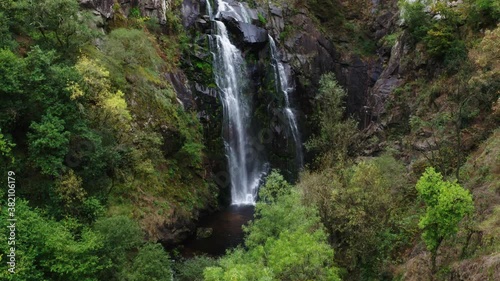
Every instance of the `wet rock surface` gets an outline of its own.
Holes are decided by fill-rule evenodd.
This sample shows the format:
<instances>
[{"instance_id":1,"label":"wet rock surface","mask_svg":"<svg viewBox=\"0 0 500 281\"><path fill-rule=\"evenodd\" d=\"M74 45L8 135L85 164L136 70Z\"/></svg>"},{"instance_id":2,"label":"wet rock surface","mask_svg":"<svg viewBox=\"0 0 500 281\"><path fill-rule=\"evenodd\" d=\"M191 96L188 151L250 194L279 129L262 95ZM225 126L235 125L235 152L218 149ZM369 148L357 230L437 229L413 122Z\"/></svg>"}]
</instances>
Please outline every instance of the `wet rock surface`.
<instances>
[{"instance_id":1,"label":"wet rock surface","mask_svg":"<svg viewBox=\"0 0 500 281\"><path fill-rule=\"evenodd\" d=\"M224 21L228 26L231 32L237 36L237 40L240 41L240 46L246 44L257 44L262 45L267 43L268 39L268 33L266 29L257 26L252 24L242 22L238 22L231 18L227 19L225 17Z\"/></svg>"}]
</instances>

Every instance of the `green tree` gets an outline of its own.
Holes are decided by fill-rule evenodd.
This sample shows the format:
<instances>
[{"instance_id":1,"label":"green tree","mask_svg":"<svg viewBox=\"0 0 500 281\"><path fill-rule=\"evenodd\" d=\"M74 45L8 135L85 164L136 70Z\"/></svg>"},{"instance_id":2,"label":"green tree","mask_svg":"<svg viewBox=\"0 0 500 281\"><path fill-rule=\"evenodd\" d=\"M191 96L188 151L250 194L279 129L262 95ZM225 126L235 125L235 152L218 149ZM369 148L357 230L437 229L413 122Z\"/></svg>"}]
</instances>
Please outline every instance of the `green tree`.
<instances>
[{"instance_id":1,"label":"green tree","mask_svg":"<svg viewBox=\"0 0 500 281\"><path fill-rule=\"evenodd\" d=\"M264 202L274 202L280 197L290 192L292 187L284 178L279 172L278 170L273 170L266 178L265 187L260 190L259 195L259 199Z\"/></svg>"},{"instance_id":2,"label":"green tree","mask_svg":"<svg viewBox=\"0 0 500 281\"><path fill-rule=\"evenodd\" d=\"M11 151L14 146L15 148L15 144L10 141L10 140L5 138L5 137L2 133L1 128L0 130L0 155L1 159L6 159L10 160L6 162L9 162L14 163L14 156L13 156Z\"/></svg>"},{"instance_id":3,"label":"green tree","mask_svg":"<svg viewBox=\"0 0 500 281\"><path fill-rule=\"evenodd\" d=\"M78 61L75 67L82 77L81 83L70 83L67 89L71 92L71 99L85 104L88 114L98 126L108 126L118 135L125 134L130 128L130 122L132 119L127 107L123 92L119 90L115 92L112 89L109 71L100 65L99 61L91 59L83 55Z\"/></svg>"},{"instance_id":4,"label":"green tree","mask_svg":"<svg viewBox=\"0 0 500 281\"><path fill-rule=\"evenodd\" d=\"M13 53L12 51L4 49L0 49L0 126L4 131L4 133L8 132L9 127L15 122L19 115L23 114L26 107L23 85L24 81L23 77L26 75L25 64L24 60Z\"/></svg>"},{"instance_id":5,"label":"green tree","mask_svg":"<svg viewBox=\"0 0 500 281\"><path fill-rule=\"evenodd\" d=\"M350 118L344 119L345 110L344 101L347 94L344 89L340 86L332 73L328 73L321 76L319 93L317 97L316 105L317 119L319 123L319 134L314 135L306 144L306 148L320 154L319 160L322 164L330 166L333 165L339 161L343 161L347 159L348 149L354 142L354 138L357 131L357 122Z\"/></svg>"},{"instance_id":6,"label":"green tree","mask_svg":"<svg viewBox=\"0 0 500 281\"><path fill-rule=\"evenodd\" d=\"M245 242L247 249L238 248L221 259L218 266L209 267L205 269L204 274L205 280L213 281L219 280L339 280L337 270L333 263L333 250L327 243L327 237L319 220L317 212L314 208L304 206L301 202L301 194L295 188L283 193L279 192L274 195L273 200L267 203L263 202L257 202L255 220L244 230L248 233ZM280 191L283 184L287 185L275 172L261 190L259 194L272 194L266 188L274 189L278 185Z\"/></svg>"},{"instance_id":7,"label":"green tree","mask_svg":"<svg viewBox=\"0 0 500 281\"><path fill-rule=\"evenodd\" d=\"M420 197L426 203L426 212L420 219L419 226L423 231L422 237L432 255L432 269L435 273L436 267L436 258L438 249L444 239L454 234L458 231L458 225L465 215L472 213L474 208L472 197L469 191L462 188L459 184L443 180L442 175L438 173L432 167L427 169L416 184L416 188Z\"/></svg>"},{"instance_id":8,"label":"green tree","mask_svg":"<svg viewBox=\"0 0 500 281\"><path fill-rule=\"evenodd\" d=\"M171 262L168 255L160 244L148 243L139 249L139 251L132 262L130 278L131 281L169 281L173 280L173 274L171 268Z\"/></svg>"},{"instance_id":9,"label":"green tree","mask_svg":"<svg viewBox=\"0 0 500 281\"><path fill-rule=\"evenodd\" d=\"M34 122L30 125L31 132L28 133L28 138L29 150L31 154L30 158L35 167L39 168L42 174L55 176L60 175L64 167L64 156L68 153L69 136L69 132L64 129L64 120L50 114L48 115L44 115L40 123Z\"/></svg>"},{"instance_id":10,"label":"green tree","mask_svg":"<svg viewBox=\"0 0 500 281\"><path fill-rule=\"evenodd\" d=\"M180 263L176 263L175 268L176 275L175 273L176 280L185 281L204 281L203 274L205 268L210 267L217 267L217 262L216 260L206 256L196 256L186 260Z\"/></svg>"},{"instance_id":11,"label":"green tree","mask_svg":"<svg viewBox=\"0 0 500 281\"><path fill-rule=\"evenodd\" d=\"M431 26L431 18L429 14L425 11L426 6L430 4L428 0L417 0L413 1L405 0L399 0L399 4L402 16L404 23L407 27L409 32L413 39L414 43L421 41L427 33Z\"/></svg>"},{"instance_id":12,"label":"green tree","mask_svg":"<svg viewBox=\"0 0 500 281\"><path fill-rule=\"evenodd\" d=\"M99 254L104 258L104 263L108 263L111 266L101 273L100 278L103 280L123 280L128 273L128 268L130 265L130 253L138 248L143 242L143 233L136 222L125 216L114 216L112 217L99 219L94 225L94 230L102 235L102 238L104 245Z\"/></svg>"},{"instance_id":13,"label":"green tree","mask_svg":"<svg viewBox=\"0 0 500 281\"><path fill-rule=\"evenodd\" d=\"M417 231L416 222L407 219L407 211L415 197L411 193L413 189L405 175L405 167L388 154L341 169L337 168L330 168L315 172L304 172L297 186L303 193L303 200L306 205L318 208L320 218L328 233L330 242L336 250L336 256L338 264L344 267L354 279L381 279L383 262L390 259L398 247L403 247Z\"/></svg>"},{"instance_id":14,"label":"green tree","mask_svg":"<svg viewBox=\"0 0 500 281\"><path fill-rule=\"evenodd\" d=\"M31 30L30 35L36 40L38 40L50 47L55 47L65 52L71 51L89 41L95 35L88 25L89 13L85 11L79 11L79 2L70 0L45 0L33 1L23 0L15 5L17 14L22 14L27 17L22 20L26 29Z\"/></svg>"},{"instance_id":15,"label":"green tree","mask_svg":"<svg viewBox=\"0 0 500 281\"><path fill-rule=\"evenodd\" d=\"M1 247L2 253L9 253L8 248L14 246L16 250L16 274L11 274L6 270L5 255L0 266L0 279L5 280L28 281L50 280L59 281L73 281L80 280L97 281L97 274L107 266L98 254L104 243L101 235L70 219L60 221L56 221L46 216L43 211L29 207L27 201L17 199L16 204L16 244L8 246L6 242ZM0 214L1 221L7 223L8 213L5 207ZM2 235L8 238L10 230L2 223Z\"/></svg>"},{"instance_id":16,"label":"green tree","mask_svg":"<svg viewBox=\"0 0 500 281\"><path fill-rule=\"evenodd\" d=\"M59 198L61 199L65 209L74 216L78 213L78 207L84 202L86 195L86 191L82 187L82 179L74 173L73 169L69 169L67 173L63 174L60 178L56 180L56 185L55 191Z\"/></svg>"}]
</instances>

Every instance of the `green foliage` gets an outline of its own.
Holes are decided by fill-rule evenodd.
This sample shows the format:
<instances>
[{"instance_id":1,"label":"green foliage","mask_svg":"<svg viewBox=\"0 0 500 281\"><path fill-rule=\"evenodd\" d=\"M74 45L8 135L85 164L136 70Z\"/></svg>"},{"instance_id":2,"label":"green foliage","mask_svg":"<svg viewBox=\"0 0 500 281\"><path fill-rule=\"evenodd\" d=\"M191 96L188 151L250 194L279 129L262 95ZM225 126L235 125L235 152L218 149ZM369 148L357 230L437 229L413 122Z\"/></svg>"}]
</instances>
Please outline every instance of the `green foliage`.
<instances>
[{"instance_id":1,"label":"green foliage","mask_svg":"<svg viewBox=\"0 0 500 281\"><path fill-rule=\"evenodd\" d=\"M267 21L265 17L260 12L258 15L259 22L264 26L267 24Z\"/></svg>"},{"instance_id":2,"label":"green foliage","mask_svg":"<svg viewBox=\"0 0 500 281\"><path fill-rule=\"evenodd\" d=\"M12 50L16 48L17 46L16 42L13 40L9 29L11 20L11 19L7 12L6 14L7 8L3 6L3 1L0 5L0 49L4 49L3 48Z\"/></svg>"},{"instance_id":3,"label":"green foliage","mask_svg":"<svg viewBox=\"0 0 500 281\"><path fill-rule=\"evenodd\" d=\"M112 31L107 38L104 51L112 60L120 65L124 68L130 68L134 69L141 67L152 70L157 70L162 63L161 59L158 55L146 33L143 30L119 28Z\"/></svg>"},{"instance_id":4,"label":"green foliage","mask_svg":"<svg viewBox=\"0 0 500 281\"><path fill-rule=\"evenodd\" d=\"M394 33L388 34L381 39L384 45L388 46L389 47L393 47L395 44L398 38L401 34L400 32L396 32Z\"/></svg>"},{"instance_id":5,"label":"green foliage","mask_svg":"<svg viewBox=\"0 0 500 281\"><path fill-rule=\"evenodd\" d=\"M128 280L135 281L169 281L173 280L172 276L171 263L169 257L160 244L149 243L140 248L132 263L130 276Z\"/></svg>"},{"instance_id":6,"label":"green foliage","mask_svg":"<svg viewBox=\"0 0 500 281\"><path fill-rule=\"evenodd\" d=\"M264 202L276 202L277 198L281 197L286 194L288 194L291 190L291 186L284 178L279 172L278 170L273 170L266 178L266 182L263 188L259 192L259 199Z\"/></svg>"},{"instance_id":7,"label":"green foliage","mask_svg":"<svg viewBox=\"0 0 500 281\"><path fill-rule=\"evenodd\" d=\"M425 43L427 53L434 58L440 60L444 61L449 68L454 71L458 70L461 62L466 58L467 52L464 41L460 37L460 27L464 22L464 17L457 9L450 7L444 2L440 2L432 3L426 0L421 0L413 1L401 0L400 4L404 21L415 44L421 41Z\"/></svg>"},{"instance_id":8,"label":"green foliage","mask_svg":"<svg viewBox=\"0 0 500 281\"><path fill-rule=\"evenodd\" d=\"M1 95L0 125L5 133L8 127L13 124L20 111L22 112L26 105L23 105L23 85L24 79L22 78L26 75L25 68L25 61L14 54L12 51L4 49L0 49L0 97Z\"/></svg>"},{"instance_id":9,"label":"green foliage","mask_svg":"<svg viewBox=\"0 0 500 281\"><path fill-rule=\"evenodd\" d=\"M4 280L28 281L49 280L62 281L91 280L97 281L96 274L103 270L107 265L98 254L104 243L100 235L73 221L69 220L57 222L47 217L39 210L30 208L25 200L16 200L16 228L17 234L14 247L16 248L16 274L10 274L6 269L6 263L2 261L0 277ZM8 212L3 209L0 216L3 222L7 222ZM7 238L9 229L2 223L2 232ZM2 246L2 253L8 253L8 246L6 242Z\"/></svg>"},{"instance_id":10,"label":"green foliage","mask_svg":"<svg viewBox=\"0 0 500 281\"><path fill-rule=\"evenodd\" d=\"M188 259L175 265L175 269L176 275L175 273L176 280L183 281L204 281L203 276L204 268L217 266L217 262L216 260L206 256L197 256L191 259Z\"/></svg>"},{"instance_id":11,"label":"green foliage","mask_svg":"<svg viewBox=\"0 0 500 281\"><path fill-rule=\"evenodd\" d=\"M422 236L428 248L434 255L444 239L457 232L459 223L465 215L469 214L474 210L472 197L468 190L463 189L459 184L443 180L442 176L432 168L427 168L425 172L416 184L416 188L419 193L420 198L424 201L427 207L426 212L420 219L419 225L424 231Z\"/></svg>"},{"instance_id":12,"label":"green foliage","mask_svg":"<svg viewBox=\"0 0 500 281\"><path fill-rule=\"evenodd\" d=\"M339 280L337 270L332 263L333 251L326 242L326 235L322 228L314 208L309 208L301 204L300 194L296 189L276 196L271 204L261 202L257 203L255 219L245 230L248 234L245 240L246 250L238 248L221 259L218 266L206 268L204 272L204 280ZM270 194L267 188L273 189L278 185L287 184L282 181L275 171L273 176L261 190L261 194Z\"/></svg>"},{"instance_id":13,"label":"green foliage","mask_svg":"<svg viewBox=\"0 0 500 281\"><path fill-rule=\"evenodd\" d=\"M88 116L96 123L102 126L108 126L115 131L115 135L119 135L130 129L130 122L132 118L128 109L127 104L124 98L124 93L119 90L113 93L108 71L100 65L98 61L89 59L83 55L78 61L75 67L82 77L82 81L79 84L75 83L70 84L67 89L71 92L71 99L85 103L88 112Z\"/></svg>"},{"instance_id":14,"label":"green foliage","mask_svg":"<svg viewBox=\"0 0 500 281\"><path fill-rule=\"evenodd\" d=\"M56 182L56 192L60 198L63 202L65 208L69 209L75 212L74 208L81 204L85 199L86 195L86 191L82 187L82 179L76 175L71 168L67 173L60 177Z\"/></svg>"},{"instance_id":15,"label":"green foliage","mask_svg":"<svg viewBox=\"0 0 500 281\"><path fill-rule=\"evenodd\" d=\"M96 32L92 31L88 24L90 13L86 11L80 11L78 2L68 0L48 0L34 1L22 0L12 4L8 7L9 11L12 15L10 19L10 28L17 31L22 31L21 34L29 36L35 40L38 44L42 45L48 49L52 48L56 48L71 56L73 51L96 36Z\"/></svg>"},{"instance_id":16,"label":"green foliage","mask_svg":"<svg viewBox=\"0 0 500 281\"><path fill-rule=\"evenodd\" d=\"M428 31L431 27L431 20L429 15L425 11L426 6L429 4L427 0L415 0L417 1L400 0L399 5L402 12L402 17L406 26L407 26L409 32L415 42L419 42L424 38Z\"/></svg>"},{"instance_id":17,"label":"green foliage","mask_svg":"<svg viewBox=\"0 0 500 281\"><path fill-rule=\"evenodd\" d=\"M204 156L203 135L196 113L183 110L172 87L162 76L167 67L173 67L179 55L177 35L168 38L166 45L171 53L166 55L144 26L143 19L130 20L130 25L137 25L141 30L116 29L104 36L97 49L86 44L95 36L88 23L89 13L81 9L78 2L66 0L18 1L7 0L0 2L0 151L2 167L13 168L24 175L18 195L41 209L32 209L19 203L19 211L27 215L19 217L31 225L21 223L19 233L24 236L20 241L17 280L145 280L170 280L169 258L159 245L143 245L145 236L154 239L159 224L171 219L188 218L217 195L202 176ZM106 213L134 215L148 233L144 234L137 222L127 217L118 216L101 218ZM181 27L178 14L170 11L170 17L177 17L177 25ZM211 72L205 64L206 73Z\"/></svg>"},{"instance_id":18,"label":"green foliage","mask_svg":"<svg viewBox=\"0 0 500 281\"><path fill-rule=\"evenodd\" d=\"M0 131L0 154L2 158L2 159L6 159L10 160L11 163L14 163L14 157L11 152L12 148L15 147L15 144L10 141L11 140L6 139L4 135L1 132L1 128Z\"/></svg>"},{"instance_id":19,"label":"green foliage","mask_svg":"<svg viewBox=\"0 0 500 281\"><path fill-rule=\"evenodd\" d=\"M128 254L137 248L142 244L143 233L140 229L137 223L124 216L114 216L112 217L99 219L93 227L95 231L101 235L103 244L100 254L103 258L103 262L109 264L108 268L104 271L100 273L101 279L108 280L122 280L128 273L128 266L130 262Z\"/></svg>"},{"instance_id":20,"label":"green foliage","mask_svg":"<svg viewBox=\"0 0 500 281\"><path fill-rule=\"evenodd\" d=\"M142 243L142 238L143 234L138 225L138 224L129 218L124 216L113 216L115 217L103 218L97 221L94 226L94 230L102 234L105 245L104 250L110 254L113 260L124 258L126 251L136 248Z\"/></svg>"},{"instance_id":21,"label":"green foliage","mask_svg":"<svg viewBox=\"0 0 500 281\"><path fill-rule=\"evenodd\" d=\"M348 153L348 148L352 147L357 130L356 128L357 124L353 119L349 118L345 121L344 116L345 112L344 101L346 94L345 90L340 86L332 73L322 75L320 82L320 87L316 102L316 117L319 124L319 134L313 136L306 144L306 148L319 154L319 160L325 165L332 165L338 161L343 161L347 159Z\"/></svg>"},{"instance_id":22,"label":"green foliage","mask_svg":"<svg viewBox=\"0 0 500 281\"><path fill-rule=\"evenodd\" d=\"M64 129L64 121L57 117L49 114L50 115L44 115L40 123L34 122L30 125L31 132L28 134L29 150L31 154L30 158L34 165L36 167L40 169L42 174L56 176L60 174L64 167L64 156L68 153L69 136L69 132Z\"/></svg>"},{"instance_id":23,"label":"green foliage","mask_svg":"<svg viewBox=\"0 0 500 281\"><path fill-rule=\"evenodd\" d=\"M448 51L452 46L458 44L453 41L456 41L454 31L450 27L444 26L442 27L437 25L429 30L424 38L424 42L426 43L427 50L430 55L438 58L442 58L446 55Z\"/></svg>"},{"instance_id":24,"label":"green foliage","mask_svg":"<svg viewBox=\"0 0 500 281\"><path fill-rule=\"evenodd\" d=\"M327 169L313 173L307 172L302 175L298 186L303 192L306 205L318 208L320 217L330 237L330 241L336 249L336 256L339 264L344 266L355 279L379 279L382 273L381 268L383 262L398 254L398 249L403 248L409 243L416 231L416 223L411 217L411 203L416 196L412 193L407 178L402 176L405 171L403 166L390 156L386 155L368 161L359 163L350 167Z\"/></svg>"},{"instance_id":25,"label":"green foliage","mask_svg":"<svg viewBox=\"0 0 500 281\"><path fill-rule=\"evenodd\" d=\"M493 27L497 24L500 19L500 2L493 0L467 0L463 2L467 6L468 15L467 19L468 23L476 29L487 27Z\"/></svg>"},{"instance_id":26,"label":"green foliage","mask_svg":"<svg viewBox=\"0 0 500 281\"><path fill-rule=\"evenodd\" d=\"M468 83L470 87L470 92L475 93L477 97L478 103L476 106L487 105L487 108L482 108L483 111L492 109L492 105L498 98L498 94L500 91L500 62L497 57L500 51L500 47L498 43L500 39L500 26L497 26L495 29L486 31L484 36L479 44L469 52L469 56L475 68L475 71Z\"/></svg>"},{"instance_id":27,"label":"green foliage","mask_svg":"<svg viewBox=\"0 0 500 281\"><path fill-rule=\"evenodd\" d=\"M139 18L140 16L140 11L138 7L134 7L130 9L129 16L131 18Z\"/></svg>"},{"instance_id":28,"label":"green foliage","mask_svg":"<svg viewBox=\"0 0 500 281\"><path fill-rule=\"evenodd\" d=\"M434 22L431 29L428 30L426 36L422 39L426 45L427 52L433 57L439 59L443 59L448 68L457 69L466 57L467 53L466 47L464 41L461 40L459 28L463 25L464 22L461 15L454 9L449 7L443 3L436 3L433 7L436 13L442 18Z\"/></svg>"}]
</instances>

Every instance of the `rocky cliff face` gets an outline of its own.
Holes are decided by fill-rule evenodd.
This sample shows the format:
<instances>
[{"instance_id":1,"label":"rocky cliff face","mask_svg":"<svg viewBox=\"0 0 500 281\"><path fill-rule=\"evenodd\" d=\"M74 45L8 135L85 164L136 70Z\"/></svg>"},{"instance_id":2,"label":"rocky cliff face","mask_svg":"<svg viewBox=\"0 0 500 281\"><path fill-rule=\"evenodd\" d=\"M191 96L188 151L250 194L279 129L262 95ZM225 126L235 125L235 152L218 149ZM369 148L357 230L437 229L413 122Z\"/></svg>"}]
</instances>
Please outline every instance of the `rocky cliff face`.
<instances>
[{"instance_id":1,"label":"rocky cliff face","mask_svg":"<svg viewBox=\"0 0 500 281\"><path fill-rule=\"evenodd\" d=\"M292 6L290 3L280 7L271 5L249 10L253 18L252 24L236 22L229 16L221 15L234 37L234 40L247 59L256 94L253 102L271 107L279 104L279 99L269 87L269 54L268 33L276 40L282 56L282 60L294 81L295 91L291 94L292 102L297 105L300 129L305 139L312 133L310 119L312 112L312 102L316 95L321 75L332 71L348 93L347 106L348 114L355 116L363 127L367 126L383 107L384 100L376 97L387 95L400 82L393 76L399 60L395 59L384 69L383 64L391 54L390 49L378 57L370 56L368 57L344 52L336 46L335 38L325 33L307 5ZM283 147L287 147L282 125L271 116L274 114L263 108L256 108L256 114L260 116L261 128L269 128L272 133L272 140L265 144L270 153L271 163L282 170L289 170L290 151L283 153ZM199 33L210 33L210 27L206 13L206 1L185 0L183 4L183 22L186 29L195 30ZM374 33L379 37L386 35L394 24L394 13L385 8L384 3L377 2L373 4L373 9L384 6L379 12L367 15ZM195 95L203 94L194 90Z\"/></svg>"},{"instance_id":2,"label":"rocky cliff face","mask_svg":"<svg viewBox=\"0 0 500 281\"><path fill-rule=\"evenodd\" d=\"M348 114L360 120L360 126L365 127L384 113L385 101L394 88L400 85L400 63L404 48L403 43L396 43L392 49L383 46L378 49L378 55L365 55L349 51L350 36L326 32L322 25L327 24L329 11L297 1L279 6L272 5L258 6L252 9L246 6L252 21L248 23L237 22L229 15L221 14L222 19L233 36L233 40L244 55L251 80L256 119L254 124L256 149L265 149L272 167L280 168L292 181L297 172L294 166L294 148L287 137L284 117L276 109L283 106L283 95L276 92L268 34L275 39L282 61L295 89L289 96L298 116L299 130L304 141L312 134L315 127L310 118L313 112L312 104L316 96L321 75L332 71L348 92L347 105ZM229 198L229 185L227 181L226 162L221 134L222 128L222 109L217 94L212 71L212 57L209 46L209 36L213 30L208 16L206 0L183 0L180 9L183 27L190 38L188 51L184 53L180 67L163 74L177 92L178 101L187 109L195 109L203 125L207 152L207 165L221 191L222 202ZM80 0L81 6L93 10L105 20L111 20L118 14L126 17L138 10L141 16L155 18L163 25L167 24L167 14L173 7L172 0L138 0L126 1L100 0ZM351 18L369 22L370 34L374 34L372 39L377 40L389 33L395 24L396 14L393 1L374 1L362 9L352 7L352 2L324 1L338 11L335 16L341 16L340 11ZM167 243L177 243L192 230L191 222L171 221L165 223L157 237ZM322 1L315 1L316 5L323 5ZM339 30L345 28L339 24Z\"/></svg>"},{"instance_id":3,"label":"rocky cliff face","mask_svg":"<svg viewBox=\"0 0 500 281\"><path fill-rule=\"evenodd\" d=\"M117 0L78 0L81 6L89 9L93 9L100 13L105 19L111 19L116 12L120 11L125 15L129 15L132 8L139 8L141 16L147 17L156 18L160 24L166 24L166 14L170 7L172 0Z\"/></svg>"}]
</instances>

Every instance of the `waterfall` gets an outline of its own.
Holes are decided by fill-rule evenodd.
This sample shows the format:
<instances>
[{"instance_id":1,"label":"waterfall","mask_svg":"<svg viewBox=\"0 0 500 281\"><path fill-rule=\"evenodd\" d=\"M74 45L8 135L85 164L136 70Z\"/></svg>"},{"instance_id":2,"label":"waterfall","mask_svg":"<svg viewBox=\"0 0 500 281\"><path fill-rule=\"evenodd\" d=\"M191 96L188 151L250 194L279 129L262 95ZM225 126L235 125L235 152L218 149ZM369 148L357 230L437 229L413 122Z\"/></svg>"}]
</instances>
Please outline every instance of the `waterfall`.
<instances>
[{"instance_id":1,"label":"waterfall","mask_svg":"<svg viewBox=\"0 0 500 281\"><path fill-rule=\"evenodd\" d=\"M250 132L252 109L249 97L244 93L248 83L245 62L240 51L229 39L228 31L224 23L218 19L223 12L239 21L248 22L249 18L246 9L236 9L225 1L218 0L216 15L212 18L214 26L215 33L212 37L211 47L214 58L213 62L215 78L223 108L223 131L231 189L232 204L255 204L258 189L262 177L266 171L266 164L261 161L252 143L253 139ZM208 3L207 8L211 13L211 8Z\"/></svg>"},{"instance_id":2,"label":"waterfall","mask_svg":"<svg viewBox=\"0 0 500 281\"><path fill-rule=\"evenodd\" d=\"M278 93L283 93L285 103L284 106L283 111L288 121L288 124L294 141L295 149L295 153L296 163L299 170L303 168L303 160L302 145L297 123L296 117L291 107L290 102L289 93L293 91L292 87L289 83L284 67L280 60L275 42L273 38L269 35L270 48L271 50L272 64L274 69L275 77L275 86Z\"/></svg>"},{"instance_id":3,"label":"waterfall","mask_svg":"<svg viewBox=\"0 0 500 281\"><path fill-rule=\"evenodd\" d=\"M248 23L252 22L249 14L246 8L242 3L238 2L238 4L237 8L223 0L217 0L217 12L215 16L215 18L219 18L220 17L222 13L224 13L231 16L236 20L240 22ZM209 0L206 1L209 2Z\"/></svg>"},{"instance_id":4,"label":"waterfall","mask_svg":"<svg viewBox=\"0 0 500 281\"><path fill-rule=\"evenodd\" d=\"M213 12L212 7L210 1L212 0L206 0L206 9L209 16L210 20L213 20Z\"/></svg>"}]
</instances>

